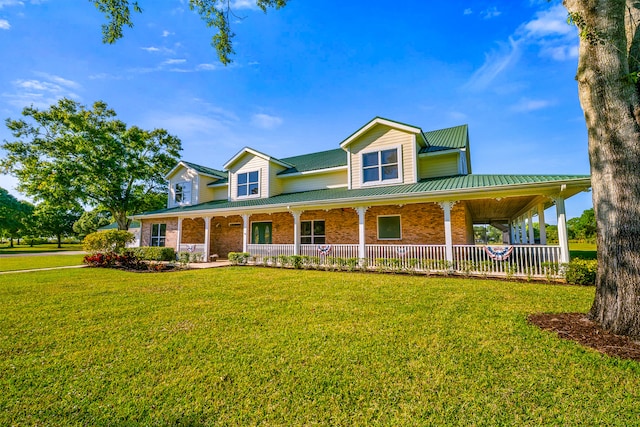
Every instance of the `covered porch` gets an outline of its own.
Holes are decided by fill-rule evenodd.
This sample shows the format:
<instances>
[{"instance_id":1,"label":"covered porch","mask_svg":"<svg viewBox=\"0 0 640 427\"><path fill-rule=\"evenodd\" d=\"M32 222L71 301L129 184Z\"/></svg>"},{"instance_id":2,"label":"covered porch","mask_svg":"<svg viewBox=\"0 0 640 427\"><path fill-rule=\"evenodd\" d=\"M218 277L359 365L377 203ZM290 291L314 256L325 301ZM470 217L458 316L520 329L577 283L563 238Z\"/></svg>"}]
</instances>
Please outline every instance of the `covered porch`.
<instances>
[{"instance_id":1,"label":"covered porch","mask_svg":"<svg viewBox=\"0 0 640 427\"><path fill-rule=\"evenodd\" d=\"M454 273L492 277L561 278L563 264L569 262L569 254L566 227L565 199L572 193L549 196L538 194L485 198L469 197L465 199L401 204L371 204L367 206L342 205L338 206L288 206L278 209L257 209L181 216L176 219L176 251L201 253L204 260L208 260L214 255L225 259L228 252L245 252L250 254L252 262L263 264L277 263L280 257L300 256L309 265L324 267L356 262L361 269L435 273ZM477 245L473 240L473 225L490 224L503 232L503 244ZM546 244L545 209L555 206L559 243L555 245ZM381 218L399 217L400 233L389 238L380 235ZM539 239L534 238L533 217L539 218Z\"/></svg>"}]
</instances>

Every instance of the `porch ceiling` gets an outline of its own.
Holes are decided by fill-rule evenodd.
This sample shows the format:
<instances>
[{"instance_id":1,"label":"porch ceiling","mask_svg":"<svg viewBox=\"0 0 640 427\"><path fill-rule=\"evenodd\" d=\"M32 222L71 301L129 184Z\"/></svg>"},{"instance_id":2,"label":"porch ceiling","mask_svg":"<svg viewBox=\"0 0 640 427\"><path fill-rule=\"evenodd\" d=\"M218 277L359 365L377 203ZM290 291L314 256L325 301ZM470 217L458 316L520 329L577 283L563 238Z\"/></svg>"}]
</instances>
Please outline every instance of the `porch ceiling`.
<instances>
[{"instance_id":1,"label":"porch ceiling","mask_svg":"<svg viewBox=\"0 0 640 427\"><path fill-rule=\"evenodd\" d=\"M467 206L474 223L479 224L485 223L488 224L494 221L506 221L517 216L521 212L538 203L545 203L545 207L551 204L548 199L533 195L529 196L508 197L499 199L479 199L466 201Z\"/></svg>"}]
</instances>

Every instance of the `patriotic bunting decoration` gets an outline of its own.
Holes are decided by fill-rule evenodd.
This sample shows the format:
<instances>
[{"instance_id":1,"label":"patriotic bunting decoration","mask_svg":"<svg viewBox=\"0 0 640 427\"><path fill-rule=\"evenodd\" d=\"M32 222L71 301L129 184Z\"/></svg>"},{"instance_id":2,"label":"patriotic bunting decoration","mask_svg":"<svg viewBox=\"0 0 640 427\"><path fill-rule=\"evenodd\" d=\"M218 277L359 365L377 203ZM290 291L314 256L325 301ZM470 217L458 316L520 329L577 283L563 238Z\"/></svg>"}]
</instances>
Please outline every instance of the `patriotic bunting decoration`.
<instances>
[{"instance_id":1,"label":"patriotic bunting decoration","mask_svg":"<svg viewBox=\"0 0 640 427\"><path fill-rule=\"evenodd\" d=\"M511 254L513 250L513 246L485 246L485 250L489 257L494 260L501 261L508 259Z\"/></svg>"},{"instance_id":2,"label":"patriotic bunting decoration","mask_svg":"<svg viewBox=\"0 0 640 427\"><path fill-rule=\"evenodd\" d=\"M331 249L331 245L318 245L317 248L318 252L322 255L326 255L325 256L329 254L332 248Z\"/></svg>"}]
</instances>

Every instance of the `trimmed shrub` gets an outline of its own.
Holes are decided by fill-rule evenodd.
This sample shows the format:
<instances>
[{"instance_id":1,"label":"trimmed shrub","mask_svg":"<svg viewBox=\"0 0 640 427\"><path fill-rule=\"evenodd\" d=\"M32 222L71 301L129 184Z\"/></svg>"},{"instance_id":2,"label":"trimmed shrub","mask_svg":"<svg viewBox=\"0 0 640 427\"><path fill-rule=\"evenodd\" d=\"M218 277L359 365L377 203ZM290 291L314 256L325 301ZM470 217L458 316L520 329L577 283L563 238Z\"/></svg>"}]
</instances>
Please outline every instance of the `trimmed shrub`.
<instances>
[{"instance_id":1,"label":"trimmed shrub","mask_svg":"<svg viewBox=\"0 0 640 427\"><path fill-rule=\"evenodd\" d=\"M234 265L246 265L248 260L251 255L249 253L245 252L229 252L228 255L228 260Z\"/></svg>"},{"instance_id":2,"label":"trimmed shrub","mask_svg":"<svg viewBox=\"0 0 640 427\"><path fill-rule=\"evenodd\" d=\"M176 260L176 254L174 248L166 247L147 246L145 247L131 248L130 250L137 256L141 259L151 261L172 261Z\"/></svg>"},{"instance_id":3,"label":"trimmed shrub","mask_svg":"<svg viewBox=\"0 0 640 427\"><path fill-rule=\"evenodd\" d=\"M110 268L117 267L136 270L145 269L146 265L136 255L128 251L121 254L118 254L114 252L107 252L105 253L99 252L84 256L83 262L88 265L94 267Z\"/></svg>"},{"instance_id":4,"label":"trimmed shrub","mask_svg":"<svg viewBox=\"0 0 640 427\"><path fill-rule=\"evenodd\" d=\"M127 244L132 242L136 239L133 234L124 230L106 230L88 234L83 241L83 249L87 252L93 253L102 252L120 252L124 250Z\"/></svg>"},{"instance_id":5,"label":"trimmed shrub","mask_svg":"<svg viewBox=\"0 0 640 427\"><path fill-rule=\"evenodd\" d=\"M597 261L595 260L574 259L566 265L565 276L567 283L579 285L595 285L597 266Z\"/></svg>"}]
</instances>

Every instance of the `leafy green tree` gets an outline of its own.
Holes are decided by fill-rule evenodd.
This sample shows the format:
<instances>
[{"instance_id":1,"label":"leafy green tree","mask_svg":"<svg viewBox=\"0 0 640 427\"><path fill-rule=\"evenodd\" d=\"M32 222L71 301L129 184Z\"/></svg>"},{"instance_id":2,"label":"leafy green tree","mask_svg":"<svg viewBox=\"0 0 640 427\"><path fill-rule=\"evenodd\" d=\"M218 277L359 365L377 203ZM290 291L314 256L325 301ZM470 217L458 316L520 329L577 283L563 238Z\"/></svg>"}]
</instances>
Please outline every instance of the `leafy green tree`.
<instances>
[{"instance_id":1,"label":"leafy green tree","mask_svg":"<svg viewBox=\"0 0 640 427\"><path fill-rule=\"evenodd\" d=\"M0 231L7 232L9 228L11 228L16 218L15 212L19 209L19 201L5 189L0 187Z\"/></svg>"},{"instance_id":2,"label":"leafy green tree","mask_svg":"<svg viewBox=\"0 0 640 427\"><path fill-rule=\"evenodd\" d=\"M69 202L99 207L109 211L121 230L126 230L130 221L128 215L141 211L157 202L161 193L166 203L166 182L163 177L178 161L181 148L180 140L161 129L146 131L134 126L130 127L116 118L116 113L103 102L97 101L91 110L70 99L62 99L44 111L29 106L23 110L24 119L14 120L8 119L6 123L16 140L1 145L8 155L0 165L19 179L19 190L39 201L44 201L54 206L69 206Z\"/></svg>"},{"instance_id":3,"label":"leafy green tree","mask_svg":"<svg viewBox=\"0 0 640 427\"><path fill-rule=\"evenodd\" d=\"M585 210L580 217L568 219L567 224L569 238L578 239L591 239L596 237L596 223L594 211L592 207L591 209Z\"/></svg>"},{"instance_id":4,"label":"leafy green tree","mask_svg":"<svg viewBox=\"0 0 640 427\"><path fill-rule=\"evenodd\" d=\"M226 65L232 62L230 58L234 53L232 42L235 35L230 26L230 19L236 16L233 11L230 0L189 0L190 9L197 12L208 27L217 29L217 33L212 38L211 44L216 49L220 61ZM105 14L108 22L102 26L103 42L112 44L123 37L123 26L133 27L132 13L143 13L137 1L130 2L126 0L94 0L94 4L98 10ZM274 8L278 9L285 6L288 0L256 0L256 4L265 14L268 8Z\"/></svg>"},{"instance_id":5,"label":"leafy green tree","mask_svg":"<svg viewBox=\"0 0 640 427\"><path fill-rule=\"evenodd\" d=\"M21 236L28 233L30 229L34 206L27 201L19 201L9 194L8 197L2 197L4 191L7 195L6 190L0 189L0 199L5 199L0 201L0 229L4 235L9 237L10 243L10 247L14 247L13 240L17 239L19 245Z\"/></svg>"},{"instance_id":6,"label":"leafy green tree","mask_svg":"<svg viewBox=\"0 0 640 427\"><path fill-rule=\"evenodd\" d=\"M73 224L79 219L82 214L82 209L75 205L54 205L48 202L44 202L35 207L34 215L36 219L36 223L40 229L43 236L55 236L57 240L57 247L61 247L62 236L67 236L73 233Z\"/></svg>"},{"instance_id":7,"label":"leafy green tree","mask_svg":"<svg viewBox=\"0 0 640 427\"><path fill-rule=\"evenodd\" d=\"M83 212L79 219L73 224L73 230L80 238L84 238L87 235L96 232L99 228L107 225L112 222L111 214L105 210L94 209L94 210Z\"/></svg>"}]
</instances>

